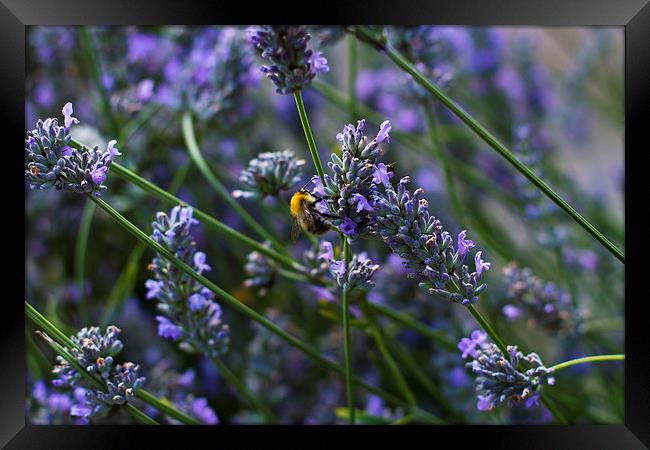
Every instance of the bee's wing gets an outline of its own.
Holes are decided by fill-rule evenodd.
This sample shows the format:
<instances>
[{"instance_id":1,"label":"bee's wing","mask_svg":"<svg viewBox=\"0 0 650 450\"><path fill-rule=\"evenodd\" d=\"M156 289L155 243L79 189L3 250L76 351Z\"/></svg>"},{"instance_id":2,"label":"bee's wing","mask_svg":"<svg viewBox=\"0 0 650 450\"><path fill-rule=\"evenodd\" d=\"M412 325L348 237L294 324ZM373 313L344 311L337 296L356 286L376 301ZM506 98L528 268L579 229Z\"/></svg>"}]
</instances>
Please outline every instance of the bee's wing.
<instances>
[{"instance_id":1,"label":"bee's wing","mask_svg":"<svg viewBox=\"0 0 650 450\"><path fill-rule=\"evenodd\" d=\"M297 241L300 234L301 228L300 224L299 224L297 219L293 218L295 219L292 221L291 232L291 240L294 244Z\"/></svg>"}]
</instances>

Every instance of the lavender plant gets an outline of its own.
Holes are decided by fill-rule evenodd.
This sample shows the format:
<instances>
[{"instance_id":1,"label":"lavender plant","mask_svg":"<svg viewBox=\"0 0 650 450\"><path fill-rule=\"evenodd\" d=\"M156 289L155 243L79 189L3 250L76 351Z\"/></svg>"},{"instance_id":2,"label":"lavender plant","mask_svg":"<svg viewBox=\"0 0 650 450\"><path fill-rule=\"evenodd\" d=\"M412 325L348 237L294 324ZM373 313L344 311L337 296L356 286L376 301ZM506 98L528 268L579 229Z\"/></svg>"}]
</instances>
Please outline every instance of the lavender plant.
<instances>
[{"instance_id":1,"label":"lavender plant","mask_svg":"<svg viewBox=\"0 0 650 450\"><path fill-rule=\"evenodd\" d=\"M542 328L552 335L575 333L580 322L580 311L575 309L569 293L563 290L554 283L550 282L545 283L533 275L530 269L526 268L520 269L515 262L503 268L504 281L507 285L507 298L510 303L504 306L502 312L510 320L516 320L523 317L528 317L531 325Z\"/></svg>"},{"instance_id":2,"label":"lavender plant","mask_svg":"<svg viewBox=\"0 0 650 450\"><path fill-rule=\"evenodd\" d=\"M99 377L106 388L106 392L102 391L91 385L87 381L67 360L60 356L57 357L57 364L52 371L55 377L52 383L55 387L73 389L80 387L86 389L84 401L71 405L70 415L84 419L100 416L108 412L111 408L121 406L134 399L136 391L144 386L147 379L139 374L139 365L129 362L115 364L115 357L123 350L123 344L119 337L120 329L115 326L110 325L103 334L98 327L82 328L71 340L77 346L69 349L77 361L90 375Z\"/></svg>"},{"instance_id":3,"label":"lavender plant","mask_svg":"<svg viewBox=\"0 0 650 450\"><path fill-rule=\"evenodd\" d=\"M188 351L204 353L211 357L219 356L227 350L229 341L229 327L221 319L221 308L214 298L214 294L191 278L162 256L157 255L148 267L154 277L146 281L147 299L157 299L157 308L163 315L157 316L159 336L178 342L180 347ZM191 226L199 222L192 218L192 209L188 207L176 206L168 213L158 212L153 223L153 233L151 238L166 248L183 261L190 265L200 274L212 270L206 261L206 254L197 250L195 242L190 232Z\"/></svg>"},{"instance_id":4,"label":"lavender plant","mask_svg":"<svg viewBox=\"0 0 650 450\"><path fill-rule=\"evenodd\" d=\"M44 121L38 120L36 129L27 132L25 143L25 177L31 188L46 189L68 190L80 194L92 194L98 197L106 188L104 183L113 158L121 154L115 146L117 140L111 140L108 144L106 151L100 151L98 146L88 149L84 147L80 150L73 148L69 145L71 140L70 129L73 124L79 123L78 119L72 116L73 112L72 104L68 101L61 110L64 116L64 127L59 126L57 119L49 118Z\"/></svg>"},{"instance_id":5,"label":"lavender plant","mask_svg":"<svg viewBox=\"0 0 650 450\"><path fill-rule=\"evenodd\" d=\"M536 406L539 400L541 387L545 385L555 385L554 369L545 367L540 357L535 352L525 355L514 346L507 346L508 356L504 355L496 344L487 341L487 334L480 330L476 330L472 333L470 338L462 338L458 345L464 359L471 357L472 361L467 363L467 367L471 369L476 378L476 389L478 397L477 408L481 410L493 410L501 403L515 404L525 400L526 407ZM527 366L525 373L517 369L520 363Z\"/></svg>"},{"instance_id":6,"label":"lavender plant","mask_svg":"<svg viewBox=\"0 0 650 450\"><path fill-rule=\"evenodd\" d=\"M305 26L255 26L247 29L250 42L254 45L261 57L270 64L261 67L261 71L275 84L277 94L291 94L309 85L318 74L329 71L328 61L320 52L307 47L311 37Z\"/></svg>"},{"instance_id":7,"label":"lavender plant","mask_svg":"<svg viewBox=\"0 0 650 450\"><path fill-rule=\"evenodd\" d=\"M233 191L233 197L252 198L262 199L268 196L276 197L282 192L290 189L300 182L302 174L302 168L305 164L305 160L297 158L293 152L289 150L285 150L280 152L263 152L249 162L248 167L242 171L239 179L240 183L244 185L245 189Z\"/></svg>"}]
</instances>

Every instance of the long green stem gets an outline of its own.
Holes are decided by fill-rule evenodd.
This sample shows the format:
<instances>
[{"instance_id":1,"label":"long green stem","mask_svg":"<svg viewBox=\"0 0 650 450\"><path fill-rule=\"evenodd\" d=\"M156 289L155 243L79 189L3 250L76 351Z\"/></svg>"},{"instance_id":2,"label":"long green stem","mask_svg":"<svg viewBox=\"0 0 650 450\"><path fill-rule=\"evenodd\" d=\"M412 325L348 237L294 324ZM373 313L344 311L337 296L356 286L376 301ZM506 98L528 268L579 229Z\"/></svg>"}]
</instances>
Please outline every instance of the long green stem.
<instances>
[{"instance_id":1,"label":"long green stem","mask_svg":"<svg viewBox=\"0 0 650 450\"><path fill-rule=\"evenodd\" d=\"M575 365L594 362L605 361L620 361L625 360L625 354L613 354L611 355L599 355L584 357L579 358L563 362L550 367L552 369L556 371L561 369Z\"/></svg>"},{"instance_id":2,"label":"long green stem","mask_svg":"<svg viewBox=\"0 0 650 450\"><path fill-rule=\"evenodd\" d=\"M348 36L348 91L350 100L349 105L349 120L353 123L360 118L357 117L357 106L356 84L358 68L358 61L357 40L352 36Z\"/></svg>"},{"instance_id":3,"label":"long green stem","mask_svg":"<svg viewBox=\"0 0 650 450\"><path fill-rule=\"evenodd\" d=\"M350 327L349 300L349 288L344 285L342 289L342 311L343 321L344 343L345 375L346 391L349 413L349 424L355 425L355 413L352 386L352 361L351 350ZM347 278L351 258L349 242L342 235L343 255L346 270L345 273Z\"/></svg>"},{"instance_id":4,"label":"long green stem","mask_svg":"<svg viewBox=\"0 0 650 450\"><path fill-rule=\"evenodd\" d=\"M264 239L269 241L277 251L286 252L284 245L281 243L252 217L241 204L237 202L223 184L218 179L211 169L202 154L195 135L192 114L189 112L185 112L182 117L182 133L190 156L197 167L208 182L221 197L244 221L257 235Z\"/></svg>"},{"instance_id":5,"label":"long green stem","mask_svg":"<svg viewBox=\"0 0 650 450\"><path fill-rule=\"evenodd\" d=\"M433 329L406 313L390 308L389 306L371 302L369 306L373 309L405 327L409 328L425 336L438 342L451 350L456 350L456 344L444 333Z\"/></svg>"},{"instance_id":6,"label":"long green stem","mask_svg":"<svg viewBox=\"0 0 650 450\"><path fill-rule=\"evenodd\" d=\"M69 348L75 348L80 351L82 350L69 338L63 333L28 302L25 300L25 313L28 318L45 332L57 345ZM197 420L186 415L171 405L162 402L152 395L143 389L136 391L136 396L147 403L172 417L177 419L186 424L201 424ZM105 388L99 381L91 377L91 382L101 389ZM85 370L85 368L79 368L80 373L86 374L90 376ZM75 358L70 355L75 364L78 364Z\"/></svg>"},{"instance_id":7,"label":"long green stem","mask_svg":"<svg viewBox=\"0 0 650 450\"><path fill-rule=\"evenodd\" d=\"M345 369L339 365L325 358L315 349L287 332L268 319L246 305L230 294L213 283L184 262L179 259L172 253L151 238L125 218L108 204L100 198L90 197L94 201L121 226L139 240L168 260L181 270L214 293L221 300L229 305L234 309L255 321L303 352L325 368L335 371L341 375L345 375ZM353 382L371 392L382 397L392 404L408 407L410 406L397 397L381 389L367 383L358 377L352 376ZM419 408L410 408L418 417L431 423L440 424L444 422L430 413Z\"/></svg>"},{"instance_id":8,"label":"long green stem","mask_svg":"<svg viewBox=\"0 0 650 450\"><path fill-rule=\"evenodd\" d=\"M370 332L386 364L392 375L392 377L396 383L399 390L409 404L415 406L417 403L414 395L406 380L400 370L398 365L391 354L385 342L383 333L378 325L372 310L369 306L367 300L362 301L362 308L370 326Z\"/></svg>"},{"instance_id":9,"label":"long green stem","mask_svg":"<svg viewBox=\"0 0 650 450\"><path fill-rule=\"evenodd\" d=\"M413 79L447 107L452 112L467 125L494 150L521 173L570 217L590 234L618 259L625 264L625 258L623 253L599 231L530 169L516 158L513 153L472 116L425 76L398 51L389 44L381 42L377 39L363 27L356 27L357 36L362 37L364 42L371 42L374 47L384 52L399 67L413 77Z\"/></svg>"},{"instance_id":10,"label":"long green stem","mask_svg":"<svg viewBox=\"0 0 650 450\"><path fill-rule=\"evenodd\" d=\"M112 319L120 310L129 295L133 290L140 266L140 260L147 247L139 241L128 258L106 301L106 307L101 322L103 327L107 326ZM168 192L175 194L180 188L188 174L192 164L191 161L187 161L184 165L179 168L175 174L168 188Z\"/></svg>"},{"instance_id":11,"label":"long green stem","mask_svg":"<svg viewBox=\"0 0 650 450\"><path fill-rule=\"evenodd\" d=\"M507 347L484 317L480 313L473 305L469 305L467 308L481 326L488 334L492 340L499 348L504 355L508 355Z\"/></svg>"},{"instance_id":12,"label":"long green stem","mask_svg":"<svg viewBox=\"0 0 650 450\"><path fill-rule=\"evenodd\" d=\"M263 254L292 268L299 271L303 271L306 269L291 258L274 250L269 248L261 243L228 226L201 210L192 206L196 218L209 227L223 235L237 240L247 245ZM115 162L111 163L111 172L123 178L163 201L173 205L184 205L191 206L179 198L145 179L134 172ZM72 138L71 145L79 149L84 145Z\"/></svg>"},{"instance_id":13,"label":"long green stem","mask_svg":"<svg viewBox=\"0 0 650 450\"><path fill-rule=\"evenodd\" d=\"M83 322L87 324L90 320L88 307L85 294L85 277L86 255L89 234L93 217L96 207L94 203L87 201L84 207L75 246L75 279L79 295L79 307Z\"/></svg>"},{"instance_id":14,"label":"long green stem","mask_svg":"<svg viewBox=\"0 0 650 450\"><path fill-rule=\"evenodd\" d=\"M81 45L88 69L90 72L96 88L99 91L102 110L102 114L109 125L109 129L115 138L119 138L119 129L111 108L109 96L103 83L101 76L103 72L98 59L98 52L95 46L94 41L92 36L85 26L79 29L79 34Z\"/></svg>"},{"instance_id":15,"label":"long green stem","mask_svg":"<svg viewBox=\"0 0 650 450\"><path fill-rule=\"evenodd\" d=\"M144 389L136 390L136 396L143 401L159 410L159 411L188 425L202 425L202 423L196 419L180 411L167 402L162 401Z\"/></svg>"},{"instance_id":16,"label":"long green stem","mask_svg":"<svg viewBox=\"0 0 650 450\"><path fill-rule=\"evenodd\" d=\"M268 408L254 396L249 391L245 384L241 382L239 378L223 363L219 357L214 357L210 359L218 369L220 373L227 382L236 389L243 398L252 406L261 412L269 422L276 424L278 420Z\"/></svg>"},{"instance_id":17,"label":"long green stem","mask_svg":"<svg viewBox=\"0 0 650 450\"><path fill-rule=\"evenodd\" d=\"M301 91L299 90L294 92L294 96L300 119L307 142L311 154L317 173L320 178L324 186L325 184L324 171L309 122L303 100Z\"/></svg>"}]
</instances>

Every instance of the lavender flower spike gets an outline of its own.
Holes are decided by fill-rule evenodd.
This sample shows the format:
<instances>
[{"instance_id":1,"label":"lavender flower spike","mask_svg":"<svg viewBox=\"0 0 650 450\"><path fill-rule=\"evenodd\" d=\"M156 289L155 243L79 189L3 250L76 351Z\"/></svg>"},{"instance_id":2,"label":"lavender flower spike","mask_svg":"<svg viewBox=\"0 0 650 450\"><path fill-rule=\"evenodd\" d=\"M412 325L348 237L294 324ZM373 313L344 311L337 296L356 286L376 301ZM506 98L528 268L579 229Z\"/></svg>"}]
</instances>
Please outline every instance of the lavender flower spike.
<instances>
[{"instance_id":1,"label":"lavender flower spike","mask_svg":"<svg viewBox=\"0 0 650 450\"><path fill-rule=\"evenodd\" d=\"M57 356L57 363L52 371L56 378L52 382L55 387L68 388L85 388L85 398L78 404L72 405L71 414L85 419L106 413L111 407L123 405L133 399L137 390L144 386L146 379L139 375L139 366L131 362L114 365L114 357L120 353L123 347L122 343L118 338L120 329L112 325L107 327L105 332L101 333L98 327L83 328L71 339L80 349L76 347L68 349L79 363L90 374L97 375L105 384L107 392L97 389L92 385L66 360L62 356Z\"/></svg>"},{"instance_id":2,"label":"lavender flower spike","mask_svg":"<svg viewBox=\"0 0 650 450\"><path fill-rule=\"evenodd\" d=\"M535 353L531 353L525 356L514 346L507 346L508 356L504 355L494 343L488 342L486 334L482 330L477 330L472 333L471 339L464 338L459 342L458 347L463 353L463 358L470 356L473 360L466 364L476 376L476 389L478 396L477 409L482 410L494 410L498 404L507 402L512 405L525 400L525 407L531 407L537 405L539 398L541 386L554 384L553 370L544 366L540 357ZM528 368L523 372L516 370L520 362Z\"/></svg>"},{"instance_id":3,"label":"lavender flower spike","mask_svg":"<svg viewBox=\"0 0 650 450\"><path fill-rule=\"evenodd\" d=\"M48 189L54 187L58 190L67 190L81 194L92 194L98 197L106 188L104 184L106 174L114 157L120 155L115 145L118 141L112 140L108 143L107 151L100 151L98 145L91 149L84 147L80 150L74 149L68 145L71 139L70 130L71 125L79 123L79 119L72 117L73 109L72 104L68 102L62 109L64 117L64 127L59 126L57 119L38 120L36 129L27 132L25 143L25 177L31 188Z\"/></svg>"},{"instance_id":4,"label":"lavender flower spike","mask_svg":"<svg viewBox=\"0 0 650 450\"><path fill-rule=\"evenodd\" d=\"M157 308L163 315L157 316L159 336L177 342L187 351L203 353L211 357L225 352L229 342L229 327L221 322L221 308L214 300L214 294L209 290L181 272L172 264L158 254L149 266L155 278L147 280L145 284L148 289L147 297L158 300ZM151 237L200 273L211 270L204 253L198 251L189 229L198 222L192 218L192 209L188 207L175 206L169 214L158 212L153 227L154 231Z\"/></svg>"},{"instance_id":5,"label":"lavender flower spike","mask_svg":"<svg viewBox=\"0 0 650 450\"><path fill-rule=\"evenodd\" d=\"M285 150L280 152L265 152L260 154L255 158L250 161L248 167L241 172L239 181L245 186L245 190L237 190L233 192L233 197L256 198L263 198L267 196L273 196L277 197L282 192L290 189L300 182L302 174L302 169L305 164L305 160L297 158L293 152L289 150Z\"/></svg>"},{"instance_id":6,"label":"lavender flower spike","mask_svg":"<svg viewBox=\"0 0 650 450\"><path fill-rule=\"evenodd\" d=\"M311 38L305 26L270 25L248 27L249 40L258 50L262 58L270 64L261 67L262 72L276 84L276 92L280 94L291 94L308 86L313 78L320 73L330 71L327 61L320 52L316 52L307 46Z\"/></svg>"},{"instance_id":7,"label":"lavender flower spike","mask_svg":"<svg viewBox=\"0 0 650 450\"><path fill-rule=\"evenodd\" d=\"M435 217L429 214L427 200L423 198L423 191L420 187L411 194L408 189L410 177L403 177L398 184L397 191L389 184L375 200L375 222L380 234L388 246L405 261L405 266L417 271L408 275L419 281L421 286L431 293L466 306L476 303L479 295L487 286L481 282L482 273L491 265L481 260L481 252L477 252L475 259L476 270L472 273L465 261L470 248L475 244L466 239L466 233L461 232L458 238L460 248L455 251L452 237Z\"/></svg>"}]
</instances>

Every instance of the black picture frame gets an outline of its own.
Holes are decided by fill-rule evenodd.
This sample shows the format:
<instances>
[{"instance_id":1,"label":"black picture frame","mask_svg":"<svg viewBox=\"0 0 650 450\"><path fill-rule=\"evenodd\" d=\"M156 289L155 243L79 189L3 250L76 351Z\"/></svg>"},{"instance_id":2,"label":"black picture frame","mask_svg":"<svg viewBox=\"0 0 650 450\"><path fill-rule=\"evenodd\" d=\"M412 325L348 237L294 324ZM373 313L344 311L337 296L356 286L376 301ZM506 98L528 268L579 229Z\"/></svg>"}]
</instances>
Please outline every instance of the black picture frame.
<instances>
[{"instance_id":1,"label":"black picture frame","mask_svg":"<svg viewBox=\"0 0 650 450\"><path fill-rule=\"evenodd\" d=\"M643 129L650 115L650 5L648 0L526 0L461 0L447 1L415 0L360 2L329 1L314 8L306 3L269 2L265 4L226 2L203 2L199 0L111 0L0 0L0 43L2 67L0 71L0 122L4 128L4 144L8 148L10 167L2 174L11 178L5 185L5 210L11 212L10 200L16 202L16 211L24 207L24 196L11 194L21 186L17 148L24 139L25 25L228 24L258 23L381 24L515 25L560 26L622 26L625 34L625 145L630 164L626 164L625 187L626 203L644 205L643 164L636 162L648 148ZM642 231L643 222L629 216L643 213L634 205L626 214L625 226L627 254L625 304L625 425L398 427L389 430L382 427L281 427L166 427L154 430L144 427L98 427L26 426L24 415L24 316L18 287L8 269L20 270L19 264L5 260L4 285L13 287L3 300L6 313L0 341L0 443L9 448L131 448L136 434L146 438L148 445L178 446L187 442L188 434L211 433L207 441L219 445L225 437L236 439L237 445L245 445L251 439L264 439L270 444L268 433L290 433L275 442L283 444L294 437L309 446L341 442L342 433L353 433L409 445L411 432L421 434L425 445L443 445L442 435L453 442L486 448L612 448L629 449L650 447L650 372L648 363L650 342L647 336L644 309L648 301L644 294L642 258L647 248L647 234ZM19 234L20 217L5 213L5 252L11 252L6 244Z\"/></svg>"}]
</instances>

